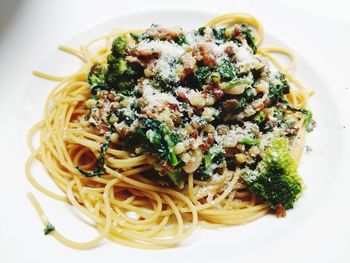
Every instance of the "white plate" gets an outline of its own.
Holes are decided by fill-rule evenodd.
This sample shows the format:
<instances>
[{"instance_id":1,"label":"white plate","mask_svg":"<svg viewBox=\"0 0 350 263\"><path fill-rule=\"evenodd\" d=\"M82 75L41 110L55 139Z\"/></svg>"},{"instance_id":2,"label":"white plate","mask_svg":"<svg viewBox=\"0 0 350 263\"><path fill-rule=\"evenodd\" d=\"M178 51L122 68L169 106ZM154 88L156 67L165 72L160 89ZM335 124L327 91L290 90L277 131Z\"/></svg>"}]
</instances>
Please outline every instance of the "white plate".
<instances>
[{"instance_id":1,"label":"white plate","mask_svg":"<svg viewBox=\"0 0 350 263\"><path fill-rule=\"evenodd\" d=\"M14 207L13 203L4 202L4 207L10 211L11 218L1 219L0 240L2 248L10 248L4 252L5 258L26 262L59 262L63 260L93 262L104 260L127 260L131 262L177 262L192 258L200 258L202 262L238 262L242 259L256 259L265 254L278 257L288 253L288 246L296 246L296 242L303 243L302 236L297 237L294 233L300 233L300 229L307 229L310 224L318 223L316 215L331 194L330 190L337 182L341 167L341 158L344 154L344 134L339 131L340 121L338 113L339 109L332 92L325 84L317 69L310 66L309 59L297 56L297 64L296 77L308 86L315 90L316 94L311 100L311 105L317 124L316 130L307 137L306 144L312 147L312 153L304 155L300 170L302 176L308 186L293 210L289 210L286 218L280 219L270 215L247 225L229 227L216 230L206 230L198 228L193 235L176 248L152 252L124 247L106 240L97 247L88 251L80 252L62 246L51 237L42 235L42 225L30 204L23 197L28 190L34 192L46 211L51 222L64 234L73 239L80 241L92 238L96 235L96 231L85 223L79 217L70 207L43 196L26 183L23 183L23 175L12 193L11 198L18 198L18 205ZM116 28L143 28L153 23L172 26L177 25L187 28L195 28L219 14L193 11L168 11L164 10L132 14L116 18L89 29L63 44L74 48ZM15 125L19 138L24 138L29 128L42 117L43 107L46 96L56 83L32 78L29 86L23 94L19 95L22 107L17 112ZM38 69L45 72L61 75L69 74L79 67L80 62L75 58L55 50L51 55ZM57 189L40 166L36 165L33 171L39 181L57 191ZM263 46L272 45L292 49L276 36L267 33ZM16 244L7 245L6 240L17 242L21 252L14 256ZM22 140L17 149L23 153L25 146ZM8 231L9 226L14 231Z\"/></svg>"}]
</instances>

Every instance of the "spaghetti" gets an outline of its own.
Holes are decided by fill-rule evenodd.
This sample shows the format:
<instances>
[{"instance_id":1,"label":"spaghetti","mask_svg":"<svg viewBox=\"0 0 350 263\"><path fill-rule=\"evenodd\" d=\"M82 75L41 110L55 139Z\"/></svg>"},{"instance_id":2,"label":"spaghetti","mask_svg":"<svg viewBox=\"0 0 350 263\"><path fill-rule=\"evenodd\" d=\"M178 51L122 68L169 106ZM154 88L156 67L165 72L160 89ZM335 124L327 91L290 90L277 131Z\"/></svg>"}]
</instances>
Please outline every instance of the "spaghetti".
<instances>
[{"instance_id":1,"label":"spaghetti","mask_svg":"<svg viewBox=\"0 0 350 263\"><path fill-rule=\"evenodd\" d=\"M265 215L273 208L278 212L287 208L272 204L246 186L249 180L245 181L243 165L245 156L238 152L235 158L241 162L235 169L228 169L227 159L221 159L221 163L211 170L210 178L203 178L190 167L194 162L196 150L191 148L193 159L179 167L182 173L187 172L184 182L180 182L178 178L161 183L151 178L161 157L139 149L134 152L120 143L120 133L112 134L105 126L99 133L99 126L102 122L92 124L86 121L93 114L93 110L85 105L95 96L109 96L109 92L92 94L91 87L88 78L92 73L94 65L107 65L111 60L109 54L115 38L132 33L139 48L135 53L143 51L140 46L151 42L142 42L143 30L131 31L119 30L92 41L78 50L61 46L60 49L76 56L82 60L83 65L77 73L64 77L53 76L35 71L34 75L48 80L59 81L58 85L51 91L45 104L44 118L31 129L28 135L28 143L31 154L26 164L26 174L28 179L37 190L54 199L68 203L93 220L100 235L88 242L75 242L66 238L53 228L48 228L51 235L66 246L78 249L87 249L95 246L105 238L123 245L140 248L157 249L175 246L191 234L199 223L206 227L244 224L255 220ZM306 115L307 100L310 95L298 80L291 73L295 65L294 55L288 49L260 47L264 32L260 22L250 15L237 13L231 13L211 19L203 29L224 26L226 34L242 29L241 24L246 24L254 29L256 53L270 60L293 86L283 97L293 109L283 109L296 118L293 128L295 133L288 141L290 154L295 161L299 162L303 151L305 132L305 123L310 116ZM31 164L37 160L42 163L51 178L64 194L54 193L38 183L31 173ZM28 196L36 209L44 225L48 226L49 222L38 202L30 192ZM240 143L245 145L246 149L258 149L256 139L243 137ZM224 90L227 96L239 96L239 89L246 89L245 83ZM275 58L274 52L290 57L290 63L286 68ZM40 146L36 149L32 143L32 136L40 131ZM172 168L177 166L180 154L172 156ZM214 83L220 75L212 73L211 78ZM92 47L103 44L97 52L92 52ZM218 155L211 155L207 162L212 162ZM153 92L152 99L163 96ZM152 59L160 59L158 55L151 53ZM167 137L172 132L168 131L161 135ZM144 58L146 53L133 59ZM170 153L177 147L173 144ZM204 31L203 37L210 32ZM159 33L159 28L152 28ZM145 68L145 61L140 62ZM148 140L151 132L147 131ZM100 173L87 172L96 170Z\"/></svg>"}]
</instances>

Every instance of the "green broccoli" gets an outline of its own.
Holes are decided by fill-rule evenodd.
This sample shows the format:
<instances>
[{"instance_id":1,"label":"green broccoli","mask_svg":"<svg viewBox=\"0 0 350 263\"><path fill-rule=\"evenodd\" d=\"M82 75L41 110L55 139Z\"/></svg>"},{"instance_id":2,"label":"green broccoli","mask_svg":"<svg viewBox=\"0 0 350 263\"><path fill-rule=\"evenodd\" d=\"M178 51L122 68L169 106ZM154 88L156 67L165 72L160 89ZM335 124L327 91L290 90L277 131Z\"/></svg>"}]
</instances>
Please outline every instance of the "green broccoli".
<instances>
[{"instance_id":1,"label":"green broccoli","mask_svg":"<svg viewBox=\"0 0 350 263\"><path fill-rule=\"evenodd\" d=\"M113 89L119 93L128 93L133 86L142 74L143 70L141 66L137 64L128 63L125 59L125 51L128 41L126 36L120 36L115 38L112 44L111 52L107 58L107 71L105 75L105 80L108 85Z\"/></svg>"},{"instance_id":2,"label":"green broccoli","mask_svg":"<svg viewBox=\"0 0 350 263\"><path fill-rule=\"evenodd\" d=\"M88 82L90 85L99 84L105 84L105 76L107 71L106 67L103 66L99 64L94 64L91 68L89 73L88 76Z\"/></svg>"},{"instance_id":3,"label":"green broccoli","mask_svg":"<svg viewBox=\"0 0 350 263\"><path fill-rule=\"evenodd\" d=\"M112 46L111 50L112 54L116 57L124 56L125 51L128 41L126 36L120 36L116 38L115 38L112 44Z\"/></svg>"},{"instance_id":4,"label":"green broccoli","mask_svg":"<svg viewBox=\"0 0 350 263\"><path fill-rule=\"evenodd\" d=\"M300 195L303 189L302 182L297 172L297 167L295 162L288 151L288 143L287 139L277 138L272 143L265 151L265 157L259 164L256 171L246 172L243 178L247 185L248 190L256 194L260 200L267 203L271 208L275 209L282 206L282 208L287 209L293 208L293 205Z\"/></svg>"}]
</instances>

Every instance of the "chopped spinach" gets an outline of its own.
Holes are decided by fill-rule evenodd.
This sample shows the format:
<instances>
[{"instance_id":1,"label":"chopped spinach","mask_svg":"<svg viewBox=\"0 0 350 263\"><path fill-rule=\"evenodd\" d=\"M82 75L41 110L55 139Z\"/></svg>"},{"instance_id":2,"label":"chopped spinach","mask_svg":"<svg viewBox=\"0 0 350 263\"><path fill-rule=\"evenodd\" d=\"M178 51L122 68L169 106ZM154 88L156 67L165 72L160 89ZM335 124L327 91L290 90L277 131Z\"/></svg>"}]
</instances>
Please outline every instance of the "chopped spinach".
<instances>
[{"instance_id":1,"label":"chopped spinach","mask_svg":"<svg viewBox=\"0 0 350 263\"><path fill-rule=\"evenodd\" d=\"M204 180L212 176L213 173L218 166L220 164L225 160L223 150L217 146L213 146L204 156L202 161L200 165L197 169L194 174L194 178L200 180Z\"/></svg>"},{"instance_id":2,"label":"chopped spinach","mask_svg":"<svg viewBox=\"0 0 350 263\"><path fill-rule=\"evenodd\" d=\"M252 50L255 55L257 48L255 44L255 36L254 36L252 31L247 25L243 24L241 26L242 32L246 39L247 43Z\"/></svg>"},{"instance_id":3,"label":"chopped spinach","mask_svg":"<svg viewBox=\"0 0 350 263\"><path fill-rule=\"evenodd\" d=\"M279 73L274 77L280 81L280 84L274 85L276 84L270 83L269 86L269 95L268 93L269 100L269 106L273 106L277 104L279 102L286 103L286 101L283 95L289 93L290 89L290 87L285 78L284 74L280 73Z\"/></svg>"},{"instance_id":4,"label":"chopped spinach","mask_svg":"<svg viewBox=\"0 0 350 263\"><path fill-rule=\"evenodd\" d=\"M44 234L47 235L51 232L54 231L55 231L55 227L50 223L49 223L45 226L44 230Z\"/></svg>"},{"instance_id":5,"label":"chopped spinach","mask_svg":"<svg viewBox=\"0 0 350 263\"><path fill-rule=\"evenodd\" d=\"M108 149L110 143L110 139L111 135L112 134L108 133L105 138L105 141L100 148L100 153L92 172L88 172L83 170L78 167L76 167L79 171L82 174L87 177L101 176L102 175L105 173L105 167L104 169L105 159L105 155Z\"/></svg>"}]
</instances>

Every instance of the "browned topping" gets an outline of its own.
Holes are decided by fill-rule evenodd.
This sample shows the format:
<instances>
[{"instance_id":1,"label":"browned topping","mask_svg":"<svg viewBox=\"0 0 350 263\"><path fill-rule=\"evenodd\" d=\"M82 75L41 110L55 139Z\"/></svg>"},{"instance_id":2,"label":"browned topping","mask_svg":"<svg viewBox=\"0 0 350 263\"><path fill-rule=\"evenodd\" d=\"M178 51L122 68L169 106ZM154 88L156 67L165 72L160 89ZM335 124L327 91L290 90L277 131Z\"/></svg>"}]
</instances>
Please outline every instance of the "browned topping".
<instances>
[{"instance_id":1,"label":"browned topping","mask_svg":"<svg viewBox=\"0 0 350 263\"><path fill-rule=\"evenodd\" d=\"M107 96L110 101L114 101L115 97L116 96L112 93L108 93L108 95Z\"/></svg>"},{"instance_id":2,"label":"browned topping","mask_svg":"<svg viewBox=\"0 0 350 263\"><path fill-rule=\"evenodd\" d=\"M233 157L234 156L238 153L240 152L238 148L236 147L228 147L230 148L225 148L226 155L229 156Z\"/></svg>"},{"instance_id":3,"label":"browned topping","mask_svg":"<svg viewBox=\"0 0 350 263\"><path fill-rule=\"evenodd\" d=\"M202 56L202 61L204 65L212 67L216 66L216 62L215 57L212 52L208 47L206 44L202 44L198 46Z\"/></svg>"},{"instance_id":4,"label":"browned topping","mask_svg":"<svg viewBox=\"0 0 350 263\"><path fill-rule=\"evenodd\" d=\"M120 135L121 138L125 138L129 132L128 131L124 126L121 130Z\"/></svg>"},{"instance_id":5,"label":"browned topping","mask_svg":"<svg viewBox=\"0 0 350 263\"><path fill-rule=\"evenodd\" d=\"M222 106L224 111L229 111L237 106L239 102L237 101L239 100L234 99L231 99L224 101Z\"/></svg>"},{"instance_id":6,"label":"browned topping","mask_svg":"<svg viewBox=\"0 0 350 263\"><path fill-rule=\"evenodd\" d=\"M147 117L151 119L155 119L156 117L156 115L150 111L149 110L147 111L146 112Z\"/></svg>"},{"instance_id":7,"label":"browned topping","mask_svg":"<svg viewBox=\"0 0 350 263\"><path fill-rule=\"evenodd\" d=\"M275 209L275 213L277 217L285 217L286 215L286 211L282 204L278 204Z\"/></svg>"},{"instance_id":8,"label":"browned topping","mask_svg":"<svg viewBox=\"0 0 350 263\"><path fill-rule=\"evenodd\" d=\"M203 143L199 145L199 148L204 152L209 150L210 146L207 142L203 142Z\"/></svg>"},{"instance_id":9,"label":"browned topping","mask_svg":"<svg viewBox=\"0 0 350 263\"><path fill-rule=\"evenodd\" d=\"M221 99L224 95L224 91L220 89L213 89L212 93L212 97L213 96L215 100L217 100Z\"/></svg>"},{"instance_id":10,"label":"browned topping","mask_svg":"<svg viewBox=\"0 0 350 263\"><path fill-rule=\"evenodd\" d=\"M208 134L208 136L207 141L209 145L213 145L215 140L214 139L214 135L212 133Z\"/></svg>"}]
</instances>

